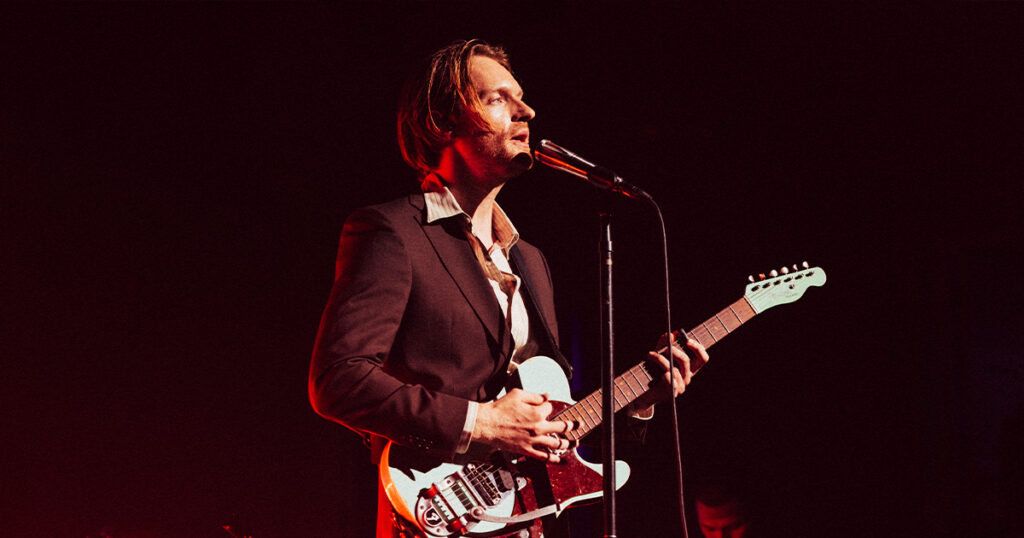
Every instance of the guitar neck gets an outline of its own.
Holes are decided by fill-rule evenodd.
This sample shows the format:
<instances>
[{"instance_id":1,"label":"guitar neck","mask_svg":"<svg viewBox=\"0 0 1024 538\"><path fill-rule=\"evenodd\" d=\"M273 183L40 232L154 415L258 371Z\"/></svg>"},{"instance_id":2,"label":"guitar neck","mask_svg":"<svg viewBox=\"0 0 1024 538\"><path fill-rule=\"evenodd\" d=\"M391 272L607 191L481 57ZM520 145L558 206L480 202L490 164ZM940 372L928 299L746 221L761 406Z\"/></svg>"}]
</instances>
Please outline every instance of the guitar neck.
<instances>
[{"instance_id":1,"label":"guitar neck","mask_svg":"<svg viewBox=\"0 0 1024 538\"><path fill-rule=\"evenodd\" d=\"M676 341L683 342L688 338L694 339L707 349L751 319L757 314L745 298L741 298L688 332L680 330L673 332ZM662 373L646 361L642 361L614 379L614 411L617 412L648 392L657 377ZM556 420L574 420L579 426L566 436L573 440L581 439L602 423L602 404L603 390L599 389L580 400L557 415ZM696 356L691 357L691 371L695 374L707 362Z\"/></svg>"}]
</instances>

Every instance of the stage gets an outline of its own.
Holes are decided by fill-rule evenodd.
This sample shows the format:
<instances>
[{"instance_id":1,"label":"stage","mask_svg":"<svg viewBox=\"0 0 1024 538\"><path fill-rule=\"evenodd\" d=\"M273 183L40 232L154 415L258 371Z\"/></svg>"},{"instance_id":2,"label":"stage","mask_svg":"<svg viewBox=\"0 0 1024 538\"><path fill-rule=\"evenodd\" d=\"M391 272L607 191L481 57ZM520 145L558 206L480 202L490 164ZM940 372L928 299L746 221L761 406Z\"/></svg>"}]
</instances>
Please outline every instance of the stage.
<instances>
[{"instance_id":1,"label":"stage","mask_svg":"<svg viewBox=\"0 0 1024 538\"><path fill-rule=\"evenodd\" d=\"M549 138L604 164L650 193L666 212L675 327L692 327L743 296L748 276L807 261L828 271L828 284L758 317L711 350L711 361L678 401L686 479L731 475L749 484L764 536L968 536L1004 532L1020 512L1024 354L1020 234L1024 160L1021 33L1024 9L1014 4L860 7L853 4L679 7L596 7L570 2L487 7L471 4L18 4L1 7L3 226L4 486L0 535L17 537L226 536L224 524L256 538L372 536L376 474L357 435L314 414L306 395L310 353L332 281L339 231L351 210L412 192L417 186L395 143L395 107L402 79L422 57L453 40L477 37L505 46L535 117L532 139ZM576 367L573 389L584 393L599 387L599 193L576 179L539 166L508 184L498 199L523 236L545 253L552 272L563 350ZM657 221L642 205L623 200L615 206L617 350L622 366L640 360L664 329ZM644 445L621 445L634 474L619 494L621 537L678 536L668 407L661 403ZM569 511L577 537L601 535L600 506Z\"/></svg>"}]
</instances>

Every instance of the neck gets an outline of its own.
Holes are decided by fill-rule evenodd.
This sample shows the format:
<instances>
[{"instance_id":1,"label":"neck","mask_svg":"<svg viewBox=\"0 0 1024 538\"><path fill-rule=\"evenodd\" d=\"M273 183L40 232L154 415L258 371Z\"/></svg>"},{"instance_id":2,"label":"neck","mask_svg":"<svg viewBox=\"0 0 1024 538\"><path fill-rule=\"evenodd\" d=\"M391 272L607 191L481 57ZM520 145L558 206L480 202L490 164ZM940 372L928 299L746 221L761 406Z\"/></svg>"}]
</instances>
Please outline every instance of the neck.
<instances>
[{"instance_id":1,"label":"neck","mask_svg":"<svg viewBox=\"0 0 1024 538\"><path fill-rule=\"evenodd\" d=\"M487 191L482 191L458 185L453 185L449 187L463 211L470 215L473 233L489 248L493 241L493 227L492 222L495 198L501 187L495 187Z\"/></svg>"},{"instance_id":2,"label":"neck","mask_svg":"<svg viewBox=\"0 0 1024 538\"><path fill-rule=\"evenodd\" d=\"M493 241L492 219L495 199L504 184L504 180L496 180L484 177L476 177L467 167L447 166L442 166L435 171L435 175L448 187L464 212L470 216L472 224L473 233L482 240L485 246L489 247ZM444 158L441 164L446 164ZM449 165L454 164L449 161Z\"/></svg>"}]
</instances>

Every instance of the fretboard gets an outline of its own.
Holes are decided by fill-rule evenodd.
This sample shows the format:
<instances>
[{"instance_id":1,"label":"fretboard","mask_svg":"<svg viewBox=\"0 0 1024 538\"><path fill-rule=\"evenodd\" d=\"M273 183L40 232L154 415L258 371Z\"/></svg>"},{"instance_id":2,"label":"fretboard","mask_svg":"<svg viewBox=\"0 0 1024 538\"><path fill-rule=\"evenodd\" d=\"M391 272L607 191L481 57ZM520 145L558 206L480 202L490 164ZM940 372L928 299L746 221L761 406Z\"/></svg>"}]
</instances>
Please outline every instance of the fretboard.
<instances>
[{"instance_id":1,"label":"fretboard","mask_svg":"<svg viewBox=\"0 0 1024 538\"><path fill-rule=\"evenodd\" d=\"M745 298L741 298L688 332L680 330L673 332L676 341L681 343L691 337L708 349L757 314ZM634 366L614 380L614 411L618 412L650 390L656 378L662 373L659 367L644 361ZM602 400L603 390L599 389L585 397L556 416L555 420L574 420L577 424L576 429L565 436L575 441L581 439L602 423ZM695 374L707 362L691 354L691 371Z\"/></svg>"}]
</instances>

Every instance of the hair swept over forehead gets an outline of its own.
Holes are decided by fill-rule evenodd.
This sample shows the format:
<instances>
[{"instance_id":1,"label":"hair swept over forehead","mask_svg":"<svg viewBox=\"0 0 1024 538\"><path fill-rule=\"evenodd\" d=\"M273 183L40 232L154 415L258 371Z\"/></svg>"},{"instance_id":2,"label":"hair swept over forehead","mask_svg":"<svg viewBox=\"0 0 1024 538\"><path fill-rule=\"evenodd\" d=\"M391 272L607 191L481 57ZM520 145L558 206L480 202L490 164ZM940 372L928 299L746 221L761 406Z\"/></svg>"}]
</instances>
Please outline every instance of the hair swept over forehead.
<instances>
[{"instance_id":1,"label":"hair swept over forehead","mask_svg":"<svg viewBox=\"0 0 1024 538\"><path fill-rule=\"evenodd\" d=\"M456 41L432 54L407 82L400 96L397 118L397 132L399 144L404 160L417 171L418 177L423 177L437 167L446 132L451 131L455 120L468 113L471 120L478 128L489 131L490 127L477 111L482 105L470 82L469 62L472 57L477 55L491 58L510 71L511 67L506 53L501 47L492 45L478 39Z\"/></svg>"}]
</instances>

